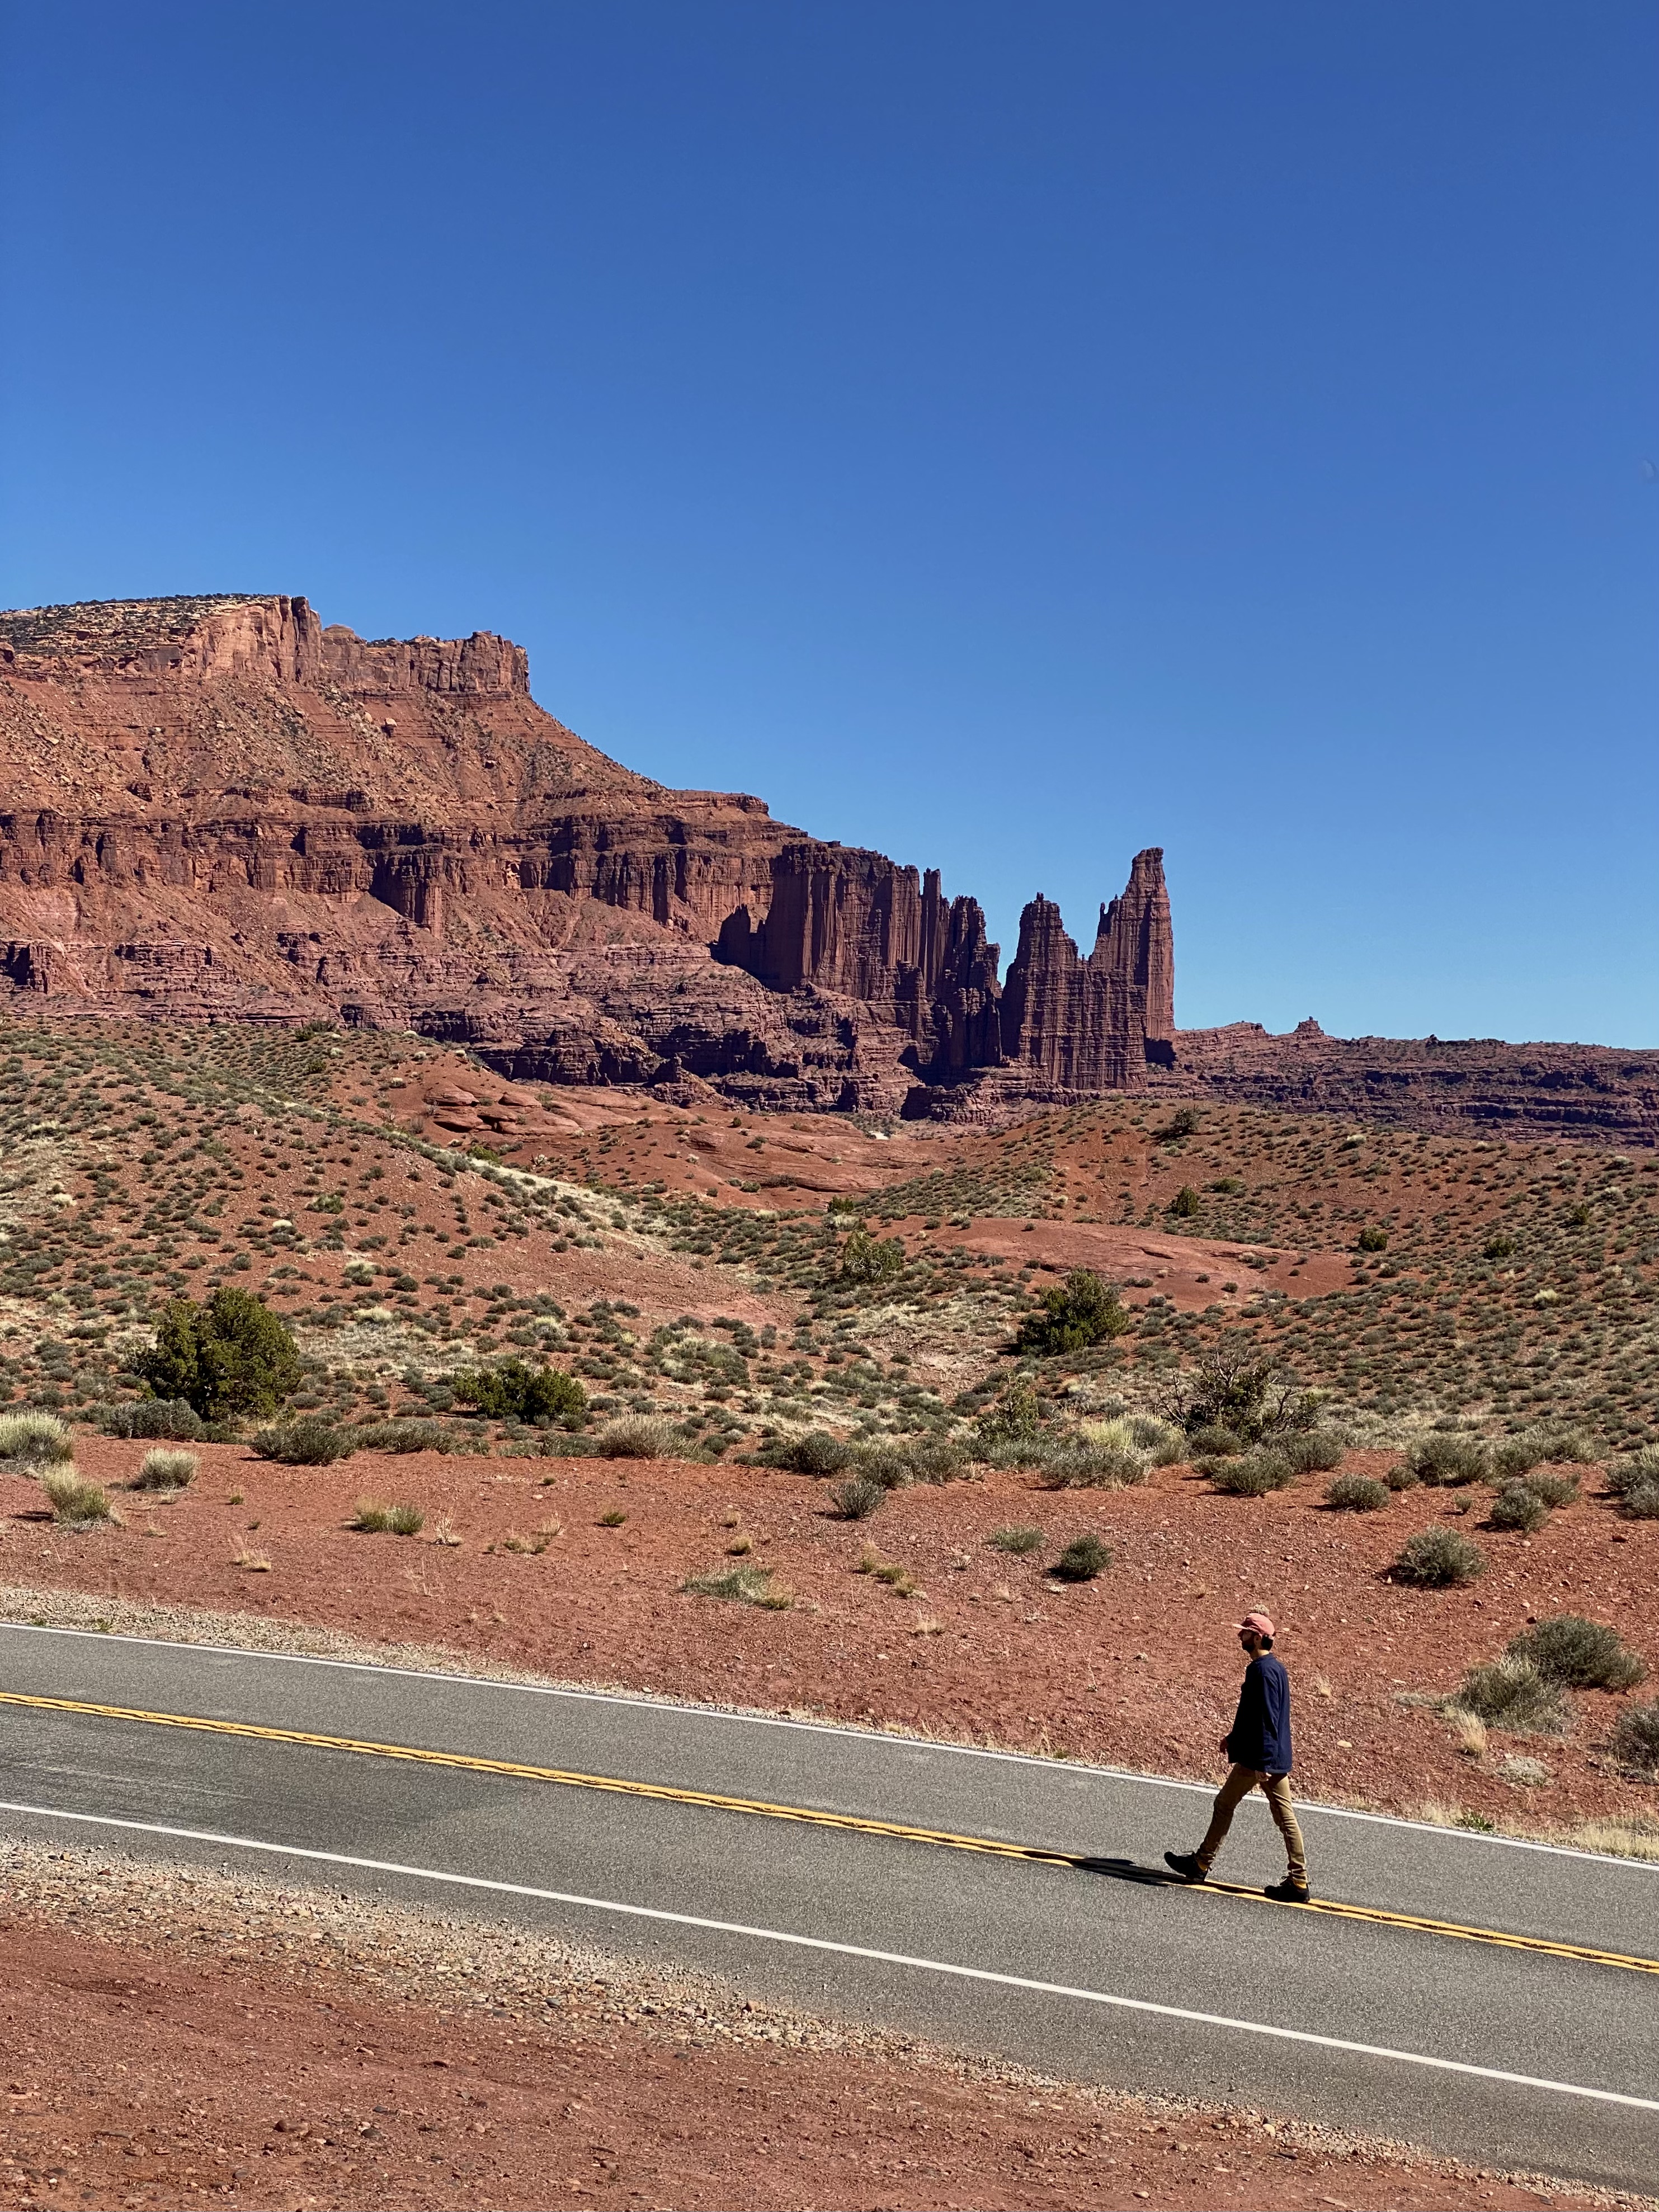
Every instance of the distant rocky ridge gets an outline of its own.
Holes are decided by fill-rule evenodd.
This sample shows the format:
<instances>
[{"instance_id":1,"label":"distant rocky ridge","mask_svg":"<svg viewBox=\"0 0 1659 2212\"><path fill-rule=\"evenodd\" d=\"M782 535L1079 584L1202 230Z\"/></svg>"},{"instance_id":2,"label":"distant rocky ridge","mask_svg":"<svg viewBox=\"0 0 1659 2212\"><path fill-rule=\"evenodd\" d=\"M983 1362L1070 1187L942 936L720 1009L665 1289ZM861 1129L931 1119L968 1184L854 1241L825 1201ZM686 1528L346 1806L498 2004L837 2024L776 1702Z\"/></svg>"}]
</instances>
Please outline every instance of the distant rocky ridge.
<instances>
[{"instance_id":1,"label":"distant rocky ridge","mask_svg":"<svg viewBox=\"0 0 1659 2212\"><path fill-rule=\"evenodd\" d=\"M1659 1143L1659 1054L1551 1044L1328 1038L1314 1022L1282 1038L1253 1024L1176 1031L1171 917L1158 849L1140 852L1085 957L1046 897L1029 902L1005 981L977 901L943 896L939 877L776 823L756 797L668 788L611 760L535 704L524 650L495 635L369 641L321 622L302 597L224 594L40 608L0 614L0 1000L18 1012L398 1026L469 1047L510 1078L559 1084L640 1084L757 1107L854 1110L988 1121L1112 1091L1304 1107L1431 1127L1544 1131L1631 1146Z\"/></svg>"},{"instance_id":2,"label":"distant rocky ridge","mask_svg":"<svg viewBox=\"0 0 1659 2212\"><path fill-rule=\"evenodd\" d=\"M775 823L757 798L668 789L609 760L533 702L524 651L498 637L367 641L319 619L301 597L215 595L34 609L0 615L0 975L16 1009L401 1026L471 1047L514 1078L564 1083L706 1083L745 1104L938 1114L1001 1113L1028 1101L1146 1087L1149 1054L1169 1055L1173 1031L1173 947L1160 853L1142 852L1084 959L1046 899L1028 906L1005 988L976 901L944 898L939 877Z\"/></svg>"},{"instance_id":3,"label":"distant rocky ridge","mask_svg":"<svg viewBox=\"0 0 1659 2212\"><path fill-rule=\"evenodd\" d=\"M1310 1018L1286 1035L1273 1036L1255 1022L1176 1033L1170 1061L1152 1070L1152 1089L1170 1099L1217 1098L1232 1103L1330 1112L1364 1120L1468 1134L1474 1127L1497 1137L1571 1137L1632 1148L1659 1145L1659 1051L1547 1042L1516 1044L1489 1039L1341 1039L1329 1036Z\"/></svg>"}]
</instances>

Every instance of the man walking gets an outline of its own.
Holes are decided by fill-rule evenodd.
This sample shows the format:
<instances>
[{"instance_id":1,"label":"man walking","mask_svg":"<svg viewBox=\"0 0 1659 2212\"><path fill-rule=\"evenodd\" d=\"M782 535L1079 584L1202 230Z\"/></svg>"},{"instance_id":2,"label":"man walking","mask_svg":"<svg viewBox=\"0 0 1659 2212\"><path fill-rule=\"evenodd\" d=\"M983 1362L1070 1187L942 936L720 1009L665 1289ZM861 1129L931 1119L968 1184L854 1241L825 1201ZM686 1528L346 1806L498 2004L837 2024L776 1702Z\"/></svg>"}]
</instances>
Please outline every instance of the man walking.
<instances>
[{"instance_id":1,"label":"man walking","mask_svg":"<svg viewBox=\"0 0 1659 2212\"><path fill-rule=\"evenodd\" d=\"M1237 1626L1238 1639L1249 1659L1232 1729L1219 1747L1232 1764L1216 1799L1208 1830L1196 1853L1165 1852L1166 1864L1186 1882L1204 1881L1229 1831L1237 1807L1254 1788L1261 1787L1287 1849L1288 1869L1284 1880L1266 1888L1265 1895L1278 1901L1306 1903L1310 1897L1303 1836L1292 1807L1289 1778L1292 1763L1290 1686L1285 1665L1273 1654L1273 1623L1263 1612L1251 1611Z\"/></svg>"}]
</instances>

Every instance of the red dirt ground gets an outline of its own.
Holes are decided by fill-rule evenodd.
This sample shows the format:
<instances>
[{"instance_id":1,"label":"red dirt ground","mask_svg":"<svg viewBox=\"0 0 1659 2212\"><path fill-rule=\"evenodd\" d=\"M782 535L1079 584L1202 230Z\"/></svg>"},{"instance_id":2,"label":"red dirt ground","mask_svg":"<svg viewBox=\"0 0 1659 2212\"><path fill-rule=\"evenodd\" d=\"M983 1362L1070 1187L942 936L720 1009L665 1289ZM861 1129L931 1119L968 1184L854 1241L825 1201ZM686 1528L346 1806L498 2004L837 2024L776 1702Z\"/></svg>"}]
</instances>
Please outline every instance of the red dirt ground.
<instances>
[{"instance_id":1,"label":"red dirt ground","mask_svg":"<svg viewBox=\"0 0 1659 2212\"><path fill-rule=\"evenodd\" d=\"M7 2115L0 2136L0 2204L142 2209L195 2203L370 2212L483 2207L537 2212L548 2206L721 2208L1089 2208L1189 2212L1230 2204L1297 2212L1338 2205L1368 2212L1451 2212L1598 2202L1568 2188L1528 2187L1435 2163L1378 2158L1359 2145L1244 2116L1168 2111L1048 2086L966 2079L947 2068L850 2051L705 2045L564 2008L551 2027L523 2017L483 2018L355 1988L300 1941L241 1942L238 1956L181 1956L171 1942L120 1941L9 1916L0 1919L0 1988Z\"/></svg>"},{"instance_id":2,"label":"red dirt ground","mask_svg":"<svg viewBox=\"0 0 1659 2212\"><path fill-rule=\"evenodd\" d=\"M760 1468L691 1463L368 1455L323 1469L277 1467L233 1446L205 1446L195 1485L170 1502L116 1491L126 1526L70 1534L51 1525L34 1483L0 1473L0 1583L320 1623L362 1639L427 1643L552 1677L891 1726L1192 1777L1216 1771L1215 1742L1231 1716L1240 1662L1231 1626L1252 1605L1272 1609L1297 1692L1298 1784L1310 1796L1408 1812L1435 1800L1515 1827L1559 1827L1589 1818L1652 1816L1659 1792L1615 1772L1601 1751L1621 1700L1588 1692L1566 1739L1494 1736L1483 1760L1460 1754L1443 1720L1410 1697L1444 1693L1534 1617L1574 1610L1618 1624L1656 1674L1659 1649L1650 1595L1659 1573L1659 1522L1624 1522L1591 1499L1562 1509L1534 1538L1480 1530L1491 1568L1472 1589L1423 1591L1382 1579L1407 1534L1453 1516L1450 1493L1413 1489L1372 1515L1334 1514L1320 1506L1322 1476L1255 1501L1218 1496L1186 1468L1159 1469L1144 1487L1107 1492L1045 1491L1018 1474L902 1491L862 1524L836 1518L824 1485ZM781 1612L681 1594L684 1578L736 1564L729 1548L744 1539L796 1601ZM1047 1580L1041 1563L1088 1528L1103 1534L1115 1556L1099 1581L1072 1587ZM362 1496L416 1501L428 1516L419 1539L353 1534L345 1525ZM135 1474L144 1446L83 1435L76 1449L83 1473L113 1487ZM907 1601L856 1565L868 1547L909 1569L922 1588ZM1044 1547L1024 1560L990 1547L991 1532L1012 1523L1042 1528ZM1539 1787L1504 1779L1500 1763L1511 1752L1543 1759L1553 1778ZM510 1548L552 1522L559 1528L539 1553ZM1389 1455L1358 1453L1349 1464L1378 1468ZM611 1508L629 1516L617 1529L597 1525Z\"/></svg>"}]
</instances>

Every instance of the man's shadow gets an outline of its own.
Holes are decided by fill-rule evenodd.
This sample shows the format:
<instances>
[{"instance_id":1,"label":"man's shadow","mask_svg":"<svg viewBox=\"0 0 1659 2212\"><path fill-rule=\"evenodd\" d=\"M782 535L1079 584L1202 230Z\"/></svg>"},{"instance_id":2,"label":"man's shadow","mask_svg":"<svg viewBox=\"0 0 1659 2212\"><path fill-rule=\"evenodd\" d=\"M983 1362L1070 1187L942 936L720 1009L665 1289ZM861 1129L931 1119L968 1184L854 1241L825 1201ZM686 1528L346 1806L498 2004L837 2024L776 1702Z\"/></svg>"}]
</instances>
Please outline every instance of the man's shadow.
<instances>
[{"instance_id":1,"label":"man's shadow","mask_svg":"<svg viewBox=\"0 0 1659 2212\"><path fill-rule=\"evenodd\" d=\"M1185 1886L1179 1878L1164 1869L1146 1867L1126 1856L1108 1857L1075 1857L1071 1863L1075 1870L1085 1874L1136 1885L1159 1887L1178 1887Z\"/></svg>"}]
</instances>

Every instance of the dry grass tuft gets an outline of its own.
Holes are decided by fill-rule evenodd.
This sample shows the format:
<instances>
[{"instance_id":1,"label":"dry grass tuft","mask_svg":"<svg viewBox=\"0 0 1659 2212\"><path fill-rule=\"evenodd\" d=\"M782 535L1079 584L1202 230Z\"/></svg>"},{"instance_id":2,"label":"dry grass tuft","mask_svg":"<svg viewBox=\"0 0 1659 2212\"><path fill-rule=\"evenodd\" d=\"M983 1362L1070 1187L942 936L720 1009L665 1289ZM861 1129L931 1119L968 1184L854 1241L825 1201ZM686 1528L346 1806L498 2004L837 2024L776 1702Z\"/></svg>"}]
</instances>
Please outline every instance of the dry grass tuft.
<instances>
[{"instance_id":1,"label":"dry grass tuft","mask_svg":"<svg viewBox=\"0 0 1659 2212\"><path fill-rule=\"evenodd\" d=\"M685 1594L752 1605L774 1612L789 1609L793 1604L793 1593L789 1585L774 1583L769 1568L749 1565L688 1578L680 1587Z\"/></svg>"},{"instance_id":2,"label":"dry grass tuft","mask_svg":"<svg viewBox=\"0 0 1659 2212\"><path fill-rule=\"evenodd\" d=\"M889 1587L900 1598L908 1599L922 1594L910 1571L900 1564L888 1559L871 1547L866 1547L855 1565L854 1571L868 1575Z\"/></svg>"},{"instance_id":3,"label":"dry grass tuft","mask_svg":"<svg viewBox=\"0 0 1659 2212\"><path fill-rule=\"evenodd\" d=\"M115 1518L108 1494L98 1485L83 1480L69 1470L46 1474L41 1483L55 1522L69 1528L85 1528L110 1522Z\"/></svg>"},{"instance_id":4,"label":"dry grass tuft","mask_svg":"<svg viewBox=\"0 0 1659 2212\"><path fill-rule=\"evenodd\" d=\"M195 1478L199 1468L199 1455L185 1449L159 1448L146 1451L132 1486L137 1490L174 1491L186 1486Z\"/></svg>"},{"instance_id":5,"label":"dry grass tuft","mask_svg":"<svg viewBox=\"0 0 1659 2212\"><path fill-rule=\"evenodd\" d=\"M388 1533L404 1537L416 1535L424 1525L424 1511L410 1502L390 1504L366 1498L359 1501L349 1526L360 1533Z\"/></svg>"},{"instance_id":6,"label":"dry grass tuft","mask_svg":"<svg viewBox=\"0 0 1659 2212\"><path fill-rule=\"evenodd\" d=\"M26 1411L0 1413L0 1459L14 1460L27 1464L64 1462L73 1458L73 1445L70 1431L65 1424L50 1413Z\"/></svg>"},{"instance_id":7,"label":"dry grass tuft","mask_svg":"<svg viewBox=\"0 0 1659 2212\"><path fill-rule=\"evenodd\" d=\"M1462 1706L1452 1706L1448 1711L1456 1747L1461 1754L1477 1760L1484 1757L1487 1748L1488 1735L1486 1723L1479 1715Z\"/></svg>"}]
</instances>

